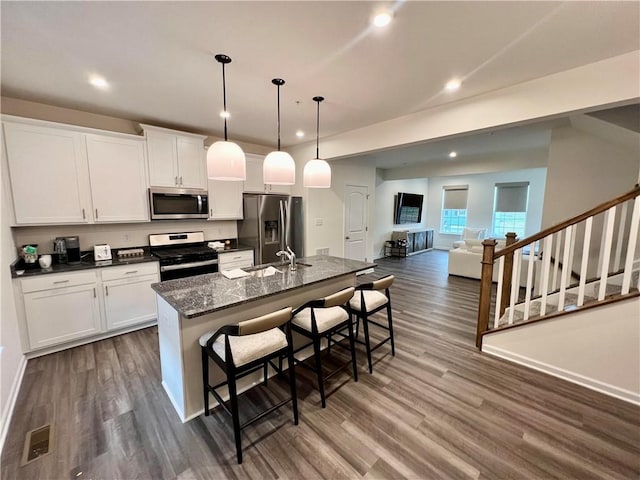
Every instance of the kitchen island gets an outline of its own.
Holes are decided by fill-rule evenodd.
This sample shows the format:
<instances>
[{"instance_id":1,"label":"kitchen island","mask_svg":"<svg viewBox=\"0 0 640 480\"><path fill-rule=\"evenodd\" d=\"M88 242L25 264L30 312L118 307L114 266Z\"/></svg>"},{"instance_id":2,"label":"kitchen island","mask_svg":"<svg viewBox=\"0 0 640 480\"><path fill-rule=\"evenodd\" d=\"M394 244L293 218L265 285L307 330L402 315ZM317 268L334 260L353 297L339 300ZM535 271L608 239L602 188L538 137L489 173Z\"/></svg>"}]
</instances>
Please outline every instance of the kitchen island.
<instances>
[{"instance_id":1,"label":"kitchen island","mask_svg":"<svg viewBox=\"0 0 640 480\"><path fill-rule=\"evenodd\" d=\"M233 279L227 278L220 273L207 274L156 283L151 286L157 294L158 316L158 333L163 386L182 421L186 422L203 413L203 396L201 358L198 340L201 335L227 324L232 324L289 306L295 308L312 299L334 293L340 289L355 285L356 274L373 268L376 264L328 256L314 256L298 259L297 271L290 271L287 263L268 270L263 266L246 269L251 275ZM247 376L239 386L240 392L260 381L260 372ZM211 383L223 380L220 372L213 368Z\"/></svg>"}]
</instances>

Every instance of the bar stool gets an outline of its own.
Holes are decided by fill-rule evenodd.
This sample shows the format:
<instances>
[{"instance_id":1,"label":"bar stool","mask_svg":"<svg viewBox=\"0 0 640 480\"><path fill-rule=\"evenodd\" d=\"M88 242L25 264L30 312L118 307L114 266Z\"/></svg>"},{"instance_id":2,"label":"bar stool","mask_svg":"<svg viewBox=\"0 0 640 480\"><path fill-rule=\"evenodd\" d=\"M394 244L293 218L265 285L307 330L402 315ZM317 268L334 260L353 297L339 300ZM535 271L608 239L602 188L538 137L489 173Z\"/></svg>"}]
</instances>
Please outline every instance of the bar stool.
<instances>
[{"instance_id":1,"label":"bar stool","mask_svg":"<svg viewBox=\"0 0 640 480\"><path fill-rule=\"evenodd\" d=\"M369 283L360 285L355 288L359 293L356 293L349 303L350 310L356 317L356 341L366 346L367 357L369 372L372 373L372 361L371 352L375 350L387 342L390 341L392 355L395 356L395 350L393 326L390 293L389 289L395 278L392 274ZM388 336L372 347L369 332L369 324L375 325L389 332ZM387 314L387 325L371 320L370 316L386 308ZM358 332L360 319L362 319L364 334L364 342L358 340Z\"/></svg>"},{"instance_id":2,"label":"bar stool","mask_svg":"<svg viewBox=\"0 0 640 480\"><path fill-rule=\"evenodd\" d=\"M351 364L353 369L353 378L357 382L357 368L354 335L352 328L351 317L348 311L347 303L354 295L354 287L349 287L326 297L310 301L295 310L291 323L291 328L312 341L295 350L294 354L312 344L314 349L315 367L311 367L294 357L296 363L312 370L316 373L321 400L322 408L326 408L326 403L324 387L324 382L331 377ZM332 339L332 335L337 335L343 338L349 338L349 349L351 353L351 361L346 363L324 376L322 369L320 350L320 342L323 337L327 337L329 349L333 344L344 348L348 348ZM342 333L347 329L347 334Z\"/></svg>"},{"instance_id":3,"label":"bar stool","mask_svg":"<svg viewBox=\"0 0 640 480\"><path fill-rule=\"evenodd\" d=\"M288 307L281 310L235 324L224 326L214 332L209 332L201 336L199 340L201 347L205 417L210 415L209 392L213 395L226 412L230 414L232 418L238 464L242 464L241 430L291 401L295 425L298 425L298 415L293 352L290 323L292 308ZM289 367L290 398L268 408L244 423L240 425L236 380L264 367L264 384L267 385L267 373L269 364L281 374L283 369L270 362L274 359L280 359L284 354L288 357ZM212 387L209 383L209 358L213 359L218 366L226 373L227 380ZM224 401L216 389L228 384L230 406Z\"/></svg>"}]
</instances>

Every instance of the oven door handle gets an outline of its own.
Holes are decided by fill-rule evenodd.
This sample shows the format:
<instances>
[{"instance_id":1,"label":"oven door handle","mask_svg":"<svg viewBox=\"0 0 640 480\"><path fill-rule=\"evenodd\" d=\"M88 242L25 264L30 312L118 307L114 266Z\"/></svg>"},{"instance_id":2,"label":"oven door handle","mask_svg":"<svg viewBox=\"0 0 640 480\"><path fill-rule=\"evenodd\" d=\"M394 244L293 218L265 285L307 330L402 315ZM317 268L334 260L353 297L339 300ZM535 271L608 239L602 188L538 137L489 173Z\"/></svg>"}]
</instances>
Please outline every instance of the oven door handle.
<instances>
[{"instance_id":1,"label":"oven door handle","mask_svg":"<svg viewBox=\"0 0 640 480\"><path fill-rule=\"evenodd\" d=\"M210 260L194 262L184 263L171 265L161 266L160 269L161 272L185 269L210 265L218 265L218 259L214 259Z\"/></svg>"}]
</instances>

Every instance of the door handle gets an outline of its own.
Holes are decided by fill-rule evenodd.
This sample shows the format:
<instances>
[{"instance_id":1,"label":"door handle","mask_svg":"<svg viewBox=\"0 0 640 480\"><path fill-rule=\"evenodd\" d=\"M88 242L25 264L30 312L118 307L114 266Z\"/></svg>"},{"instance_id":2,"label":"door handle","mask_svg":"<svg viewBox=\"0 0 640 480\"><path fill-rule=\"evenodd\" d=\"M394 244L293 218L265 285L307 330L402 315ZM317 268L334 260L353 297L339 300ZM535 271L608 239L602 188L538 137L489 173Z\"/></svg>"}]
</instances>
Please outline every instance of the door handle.
<instances>
[{"instance_id":1,"label":"door handle","mask_svg":"<svg viewBox=\"0 0 640 480\"><path fill-rule=\"evenodd\" d=\"M345 239L348 240L351 238L348 236L346 236Z\"/></svg>"},{"instance_id":2,"label":"door handle","mask_svg":"<svg viewBox=\"0 0 640 480\"><path fill-rule=\"evenodd\" d=\"M105 286L105 293L107 297L108 295L108 286Z\"/></svg>"},{"instance_id":3,"label":"door handle","mask_svg":"<svg viewBox=\"0 0 640 480\"><path fill-rule=\"evenodd\" d=\"M178 177L176 176L174 181L175 185L178 185Z\"/></svg>"},{"instance_id":4,"label":"door handle","mask_svg":"<svg viewBox=\"0 0 640 480\"><path fill-rule=\"evenodd\" d=\"M96 215L96 219L98 219L98 210L96 207L95 211Z\"/></svg>"},{"instance_id":5,"label":"door handle","mask_svg":"<svg viewBox=\"0 0 640 480\"><path fill-rule=\"evenodd\" d=\"M183 183L183 178L184 177L180 176L180 185L184 184Z\"/></svg>"},{"instance_id":6,"label":"door handle","mask_svg":"<svg viewBox=\"0 0 640 480\"><path fill-rule=\"evenodd\" d=\"M85 210L86 209L82 208L82 217L84 221L86 218Z\"/></svg>"}]
</instances>

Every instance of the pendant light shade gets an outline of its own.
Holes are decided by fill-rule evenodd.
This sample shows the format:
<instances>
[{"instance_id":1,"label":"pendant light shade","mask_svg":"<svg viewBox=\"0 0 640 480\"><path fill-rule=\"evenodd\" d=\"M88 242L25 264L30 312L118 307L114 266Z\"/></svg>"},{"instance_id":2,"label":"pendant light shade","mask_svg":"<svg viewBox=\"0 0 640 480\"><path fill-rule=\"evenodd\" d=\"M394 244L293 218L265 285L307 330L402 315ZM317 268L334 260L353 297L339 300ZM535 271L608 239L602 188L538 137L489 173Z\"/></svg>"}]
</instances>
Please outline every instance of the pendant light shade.
<instances>
[{"instance_id":1,"label":"pendant light shade","mask_svg":"<svg viewBox=\"0 0 640 480\"><path fill-rule=\"evenodd\" d=\"M222 66L223 90L224 124L224 141L219 141L212 144L207 151L207 177L214 180L235 181L242 181L246 179L246 160L245 155L240 146L232 142L228 141L227 128L226 86L225 71L225 65L231 62L231 58L226 55L219 54L214 57Z\"/></svg>"},{"instance_id":2,"label":"pendant light shade","mask_svg":"<svg viewBox=\"0 0 640 480\"><path fill-rule=\"evenodd\" d=\"M286 185L291 185L295 184L295 163L292 157L287 153L280 150L280 87L286 82L282 79L277 78L272 80L272 83L277 86L277 123L278 135L277 150L270 153L265 157L263 164L263 181L265 184Z\"/></svg>"},{"instance_id":3,"label":"pendant light shade","mask_svg":"<svg viewBox=\"0 0 640 480\"><path fill-rule=\"evenodd\" d=\"M313 101L317 102L317 130L316 153L316 158L311 160L305 165L303 173L303 183L304 187L313 188L331 188L331 169L328 162L319 158L319 110L320 102L324 100L322 96L313 97Z\"/></svg>"}]
</instances>

